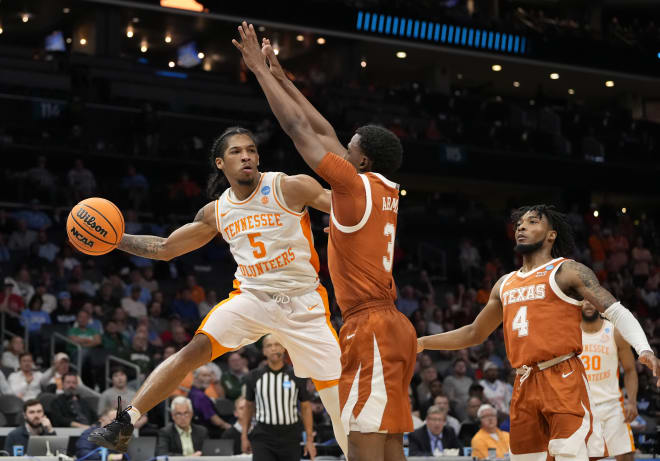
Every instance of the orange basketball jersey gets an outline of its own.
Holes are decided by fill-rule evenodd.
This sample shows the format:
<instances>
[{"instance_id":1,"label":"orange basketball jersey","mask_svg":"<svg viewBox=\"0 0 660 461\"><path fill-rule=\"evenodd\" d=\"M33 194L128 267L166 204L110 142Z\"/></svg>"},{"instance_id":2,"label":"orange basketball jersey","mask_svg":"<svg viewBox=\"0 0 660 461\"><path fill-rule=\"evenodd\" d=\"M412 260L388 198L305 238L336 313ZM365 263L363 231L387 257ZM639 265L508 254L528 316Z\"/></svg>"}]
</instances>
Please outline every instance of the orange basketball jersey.
<instances>
[{"instance_id":1,"label":"orange basketball jersey","mask_svg":"<svg viewBox=\"0 0 660 461\"><path fill-rule=\"evenodd\" d=\"M396 289L392 274L393 256L397 222L399 195L399 185L376 173L357 174L353 166L343 159L333 154L328 154L317 170L332 186L332 206L328 254L329 271L334 285L336 298L343 315L375 305L392 304L396 298ZM338 201L351 201L359 211L361 219L353 225L347 225L337 213Z\"/></svg>"},{"instance_id":2,"label":"orange basketball jersey","mask_svg":"<svg viewBox=\"0 0 660 461\"><path fill-rule=\"evenodd\" d=\"M555 274L566 258L556 258L526 273L519 271L508 274L500 287L500 297L503 308L503 321L504 335L507 354L512 367L517 368L523 365L531 365L571 353L580 354L582 350L581 313L581 303L562 292L555 280Z\"/></svg>"}]
</instances>

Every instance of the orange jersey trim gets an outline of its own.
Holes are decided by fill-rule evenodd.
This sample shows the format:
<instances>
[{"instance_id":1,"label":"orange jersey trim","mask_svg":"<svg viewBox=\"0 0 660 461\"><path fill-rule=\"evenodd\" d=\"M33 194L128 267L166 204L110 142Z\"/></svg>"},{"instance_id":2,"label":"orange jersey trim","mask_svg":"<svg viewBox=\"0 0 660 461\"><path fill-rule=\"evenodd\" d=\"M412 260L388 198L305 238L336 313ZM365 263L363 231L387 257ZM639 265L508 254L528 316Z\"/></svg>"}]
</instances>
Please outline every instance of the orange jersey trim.
<instances>
[{"instance_id":1,"label":"orange jersey trim","mask_svg":"<svg viewBox=\"0 0 660 461\"><path fill-rule=\"evenodd\" d=\"M319 284L316 290L319 294L321 296L325 311L326 324L327 324L334 337L339 345L339 339L337 334L331 323L330 318L330 308L329 304L327 291L323 285Z\"/></svg>"},{"instance_id":2,"label":"orange jersey trim","mask_svg":"<svg viewBox=\"0 0 660 461\"><path fill-rule=\"evenodd\" d=\"M221 344L210 334L202 330L205 324L208 320L213 312L232 299L235 295L241 294L240 283L238 280L233 280L233 286L234 290L230 293L228 298L215 305L204 318L194 335L203 334L210 340L212 347L212 356L211 361L225 353L236 349L229 348Z\"/></svg>"},{"instance_id":3,"label":"orange jersey trim","mask_svg":"<svg viewBox=\"0 0 660 461\"><path fill-rule=\"evenodd\" d=\"M306 212L303 217L300 221L300 225L303 233L309 245L310 249L310 262L315 270L318 275L320 267L319 257L315 249L311 232L311 222L310 217L308 212ZM327 298L327 292L326 295Z\"/></svg>"},{"instance_id":4,"label":"orange jersey trim","mask_svg":"<svg viewBox=\"0 0 660 461\"><path fill-rule=\"evenodd\" d=\"M323 381L316 380L312 378L312 382L313 382L317 391L318 391L332 387L338 385L339 381L338 379L333 380Z\"/></svg>"},{"instance_id":5,"label":"orange jersey trim","mask_svg":"<svg viewBox=\"0 0 660 461\"><path fill-rule=\"evenodd\" d=\"M283 205L279 200L277 196L275 185L275 181L277 180L277 176L273 182L273 196L277 204L282 210L295 216L302 217L305 213L305 211L300 212L296 212ZM280 180L281 182L281 177ZM280 189L281 191L281 186Z\"/></svg>"},{"instance_id":6,"label":"orange jersey trim","mask_svg":"<svg viewBox=\"0 0 660 461\"><path fill-rule=\"evenodd\" d=\"M230 197L230 193L227 193L227 197L226 197L229 202L235 205L243 205L249 202L257 193L260 189L261 184L265 175L264 173L261 173L261 175L258 183L255 189L250 196L246 199L242 201L238 202L232 201Z\"/></svg>"}]
</instances>

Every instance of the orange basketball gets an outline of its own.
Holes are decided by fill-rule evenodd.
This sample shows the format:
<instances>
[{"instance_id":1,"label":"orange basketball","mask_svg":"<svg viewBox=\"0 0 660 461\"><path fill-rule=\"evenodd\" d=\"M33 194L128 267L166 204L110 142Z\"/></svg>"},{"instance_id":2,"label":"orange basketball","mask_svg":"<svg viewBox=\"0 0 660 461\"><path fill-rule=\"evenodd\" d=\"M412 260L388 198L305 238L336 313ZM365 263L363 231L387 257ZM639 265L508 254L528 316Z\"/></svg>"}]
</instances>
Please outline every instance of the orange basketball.
<instances>
[{"instance_id":1,"label":"orange basketball","mask_svg":"<svg viewBox=\"0 0 660 461\"><path fill-rule=\"evenodd\" d=\"M69 214L67 220L66 229L69 240L74 247L81 252L90 255L103 255L117 247L123 235L125 226L122 213L113 203L103 198L93 197L84 200L75 205Z\"/></svg>"}]
</instances>

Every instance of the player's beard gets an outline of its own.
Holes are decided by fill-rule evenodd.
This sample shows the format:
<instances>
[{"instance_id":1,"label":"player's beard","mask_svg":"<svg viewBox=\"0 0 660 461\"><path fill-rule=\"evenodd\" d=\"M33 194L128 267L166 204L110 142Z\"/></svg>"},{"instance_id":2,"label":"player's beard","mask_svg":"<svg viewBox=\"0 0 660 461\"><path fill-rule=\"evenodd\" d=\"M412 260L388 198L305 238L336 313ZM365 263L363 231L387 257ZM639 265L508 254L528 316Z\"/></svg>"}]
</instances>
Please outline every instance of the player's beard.
<instances>
[{"instance_id":1,"label":"player's beard","mask_svg":"<svg viewBox=\"0 0 660 461\"><path fill-rule=\"evenodd\" d=\"M544 240L544 237L537 242L529 244L524 244L520 243L515 246L514 249L515 252L523 255L530 254L542 248Z\"/></svg>"},{"instance_id":2,"label":"player's beard","mask_svg":"<svg viewBox=\"0 0 660 461\"><path fill-rule=\"evenodd\" d=\"M254 178L246 179L238 179L237 181L239 185L244 186L256 186L256 178L252 177Z\"/></svg>"},{"instance_id":3,"label":"player's beard","mask_svg":"<svg viewBox=\"0 0 660 461\"><path fill-rule=\"evenodd\" d=\"M594 310L593 314L589 316L587 316L583 310L581 314L584 322L589 323L595 322L598 318L599 318L600 314L598 310Z\"/></svg>"}]
</instances>

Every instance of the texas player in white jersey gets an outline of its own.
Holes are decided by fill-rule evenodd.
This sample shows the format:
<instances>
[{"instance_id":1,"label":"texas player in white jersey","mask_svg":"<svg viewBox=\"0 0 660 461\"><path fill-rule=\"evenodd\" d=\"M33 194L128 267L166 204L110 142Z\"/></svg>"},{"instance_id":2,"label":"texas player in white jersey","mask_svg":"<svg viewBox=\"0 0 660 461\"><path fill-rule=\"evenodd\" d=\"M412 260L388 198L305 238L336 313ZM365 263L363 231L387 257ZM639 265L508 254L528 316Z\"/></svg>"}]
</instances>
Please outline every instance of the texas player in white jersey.
<instances>
[{"instance_id":1,"label":"texas player in white jersey","mask_svg":"<svg viewBox=\"0 0 660 461\"><path fill-rule=\"evenodd\" d=\"M606 446L608 456L616 456L617 461L633 461L635 448L632 431L629 423L637 417L637 402L638 380L635 360L630 346L608 320L602 318L597 310L589 301L585 300L582 309L582 320L581 324L583 349L580 357L584 365L591 392L594 416L601 426L605 447L601 438L591 437L588 445L590 457L601 457L605 455L604 449ZM619 362L623 367L625 388L628 398L625 402L619 384Z\"/></svg>"},{"instance_id":2,"label":"texas player in white jersey","mask_svg":"<svg viewBox=\"0 0 660 461\"><path fill-rule=\"evenodd\" d=\"M246 129L234 127L225 131L213 144L210 158L215 171L209 182L209 196L216 197L225 177L230 186L220 196L200 209L193 222L176 230L168 237L124 235L118 249L143 257L168 260L201 247L220 234L228 243L237 265L233 292L209 312L189 344L164 362L150 374L127 409L120 412L114 422L93 432L88 439L109 448L125 452L135 419L171 394L189 372L227 352L254 342L270 333L289 351L297 377L311 377L332 420L336 438L343 451L347 452L347 439L341 423L339 404L338 381L341 373L340 350L337 335L331 324L327 293L318 280L319 261L314 246L307 206L330 213L330 194L316 180L307 175L287 176L282 173L258 171L259 157L254 136ZM245 430L242 435L243 452L251 452L247 434ZM311 438L306 450L315 457L315 449Z\"/></svg>"}]
</instances>

